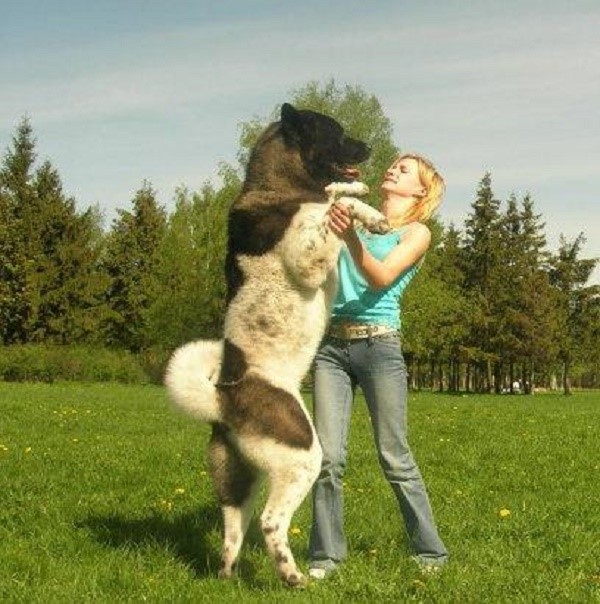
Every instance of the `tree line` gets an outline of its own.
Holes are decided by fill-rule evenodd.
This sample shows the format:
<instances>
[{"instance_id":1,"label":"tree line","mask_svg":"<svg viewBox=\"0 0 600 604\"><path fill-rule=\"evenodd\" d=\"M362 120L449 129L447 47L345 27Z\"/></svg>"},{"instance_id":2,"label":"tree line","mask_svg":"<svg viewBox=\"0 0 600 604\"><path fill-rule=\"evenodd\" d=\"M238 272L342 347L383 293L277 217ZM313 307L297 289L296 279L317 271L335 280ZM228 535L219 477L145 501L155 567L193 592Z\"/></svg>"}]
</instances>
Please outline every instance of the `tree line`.
<instances>
[{"instance_id":1,"label":"tree line","mask_svg":"<svg viewBox=\"0 0 600 604\"><path fill-rule=\"evenodd\" d=\"M141 352L154 349L166 355L181 343L195 338L220 337L224 311L223 269L228 208L240 190L247 153L264 126L278 116L276 107L268 118L242 123L237 166L221 164L219 187L207 181L197 192L181 187L175 192L174 209L169 213L159 201L150 182L144 181L132 199L130 209L119 209L109 229L103 228L103 215L96 205L82 212L64 190L59 174L49 161L38 162L32 124L23 118L0 164L0 343L4 346L35 343L69 345L82 344ZM402 305L403 347L407 359L412 386L448 391L513 392L516 384L528 393L540 388L598 387L600 383L600 288L588 282L598 260L581 257L584 234L572 240L561 238L558 250L548 250L542 219L530 194L519 199L513 194L503 203L494 196L491 173L486 173L478 184L466 219L461 227L431 221L434 242ZM351 134L365 140L374 151L363 169L363 179L376 193L382 172L400 150L392 143L392 128L377 99L357 87L339 87L332 80L323 85L312 82L291 94L295 105L328 113L340 120Z\"/></svg>"}]
</instances>

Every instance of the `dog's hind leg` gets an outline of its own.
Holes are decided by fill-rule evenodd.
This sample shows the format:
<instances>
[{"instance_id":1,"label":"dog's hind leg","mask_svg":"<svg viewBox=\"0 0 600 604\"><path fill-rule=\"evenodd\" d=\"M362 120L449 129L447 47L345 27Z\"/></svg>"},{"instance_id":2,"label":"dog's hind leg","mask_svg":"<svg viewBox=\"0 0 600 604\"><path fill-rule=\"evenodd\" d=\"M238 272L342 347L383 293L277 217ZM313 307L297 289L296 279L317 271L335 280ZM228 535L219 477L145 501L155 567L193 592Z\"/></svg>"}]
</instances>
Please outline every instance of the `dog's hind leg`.
<instances>
[{"instance_id":1,"label":"dog's hind leg","mask_svg":"<svg viewBox=\"0 0 600 604\"><path fill-rule=\"evenodd\" d=\"M297 567L288 543L288 531L293 514L307 495L319 472L320 460L320 448L318 448L291 455L289 461L286 465L279 463L277 468L269 472L269 495L263 512L261 516L261 527L268 550L276 565L278 573L289 587L305 587L306 579Z\"/></svg>"},{"instance_id":2,"label":"dog's hind leg","mask_svg":"<svg viewBox=\"0 0 600 604\"><path fill-rule=\"evenodd\" d=\"M252 486L249 495L239 506L231 505L223 505L222 510L224 525L223 545L219 575L222 578L229 578L235 575L237 562L242 544L252 516L256 495L258 491L258 479Z\"/></svg>"},{"instance_id":3,"label":"dog's hind leg","mask_svg":"<svg viewBox=\"0 0 600 604\"><path fill-rule=\"evenodd\" d=\"M222 509L224 527L223 542L219 574L220 578L228 578L234 575L239 554L252 514L255 500L260 484L260 475L240 454L238 450L228 441L226 428L217 425L213 427L213 432L210 443L209 454L212 477Z\"/></svg>"}]
</instances>

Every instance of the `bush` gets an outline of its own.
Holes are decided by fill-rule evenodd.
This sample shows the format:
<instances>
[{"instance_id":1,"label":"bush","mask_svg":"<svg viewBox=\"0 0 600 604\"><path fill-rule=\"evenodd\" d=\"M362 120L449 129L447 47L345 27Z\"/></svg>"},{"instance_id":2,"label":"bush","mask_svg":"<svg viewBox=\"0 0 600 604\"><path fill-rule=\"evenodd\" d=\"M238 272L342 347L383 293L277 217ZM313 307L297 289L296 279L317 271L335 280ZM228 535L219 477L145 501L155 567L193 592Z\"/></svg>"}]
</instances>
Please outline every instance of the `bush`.
<instances>
[{"instance_id":1,"label":"bush","mask_svg":"<svg viewBox=\"0 0 600 604\"><path fill-rule=\"evenodd\" d=\"M143 351L139 356L139 362L144 372L152 384L162 385L164 380L164 374L169 359L173 351L166 351L159 347L155 347Z\"/></svg>"},{"instance_id":2,"label":"bush","mask_svg":"<svg viewBox=\"0 0 600 604\"><path fill-rule=\"evenodd\" d=\"M58 381L111 382L144 384L149 380L138 358L130 352L88 347L68 347L30 344L0 347L0 380L17 382L32 381L51 382Z\"/></svg>"}]
</instances>

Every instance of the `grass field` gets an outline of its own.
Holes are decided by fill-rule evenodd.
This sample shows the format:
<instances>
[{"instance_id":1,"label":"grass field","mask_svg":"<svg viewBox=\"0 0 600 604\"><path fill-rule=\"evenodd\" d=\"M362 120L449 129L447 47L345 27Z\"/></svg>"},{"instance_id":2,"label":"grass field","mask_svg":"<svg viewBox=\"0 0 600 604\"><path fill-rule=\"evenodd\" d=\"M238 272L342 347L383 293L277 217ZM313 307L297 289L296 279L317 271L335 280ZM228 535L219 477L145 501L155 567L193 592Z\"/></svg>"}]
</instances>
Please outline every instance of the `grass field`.
<instances>
[{"instance_id":1,"label":"grass field","mask_svg":"<svg viewBox=\"0 0 600 604\"><path fill-rule=\"evenodd\" d=\"M239 578L228 583L217 580L220 539L220 516L206 471L204 452L208 428L170 410L163 390L152 386L0 384L0 602L210 602L398 602L600 602L600 393L580 393L568 398L556 394L527 397L459 396L412 394L410 401L411 444L427 483L441 533L453 557L444 571L436 576L422 577L410 560L410 553L390 490L377 467L365 406L360 396L356 401L346 482L346 524L350 548L349 560L335 577L298 593L280 586L254 523L242 552ZM307 500L294 517L290 539L300 566L305 569L310 510Z\"/></svg>"}]
</instances>

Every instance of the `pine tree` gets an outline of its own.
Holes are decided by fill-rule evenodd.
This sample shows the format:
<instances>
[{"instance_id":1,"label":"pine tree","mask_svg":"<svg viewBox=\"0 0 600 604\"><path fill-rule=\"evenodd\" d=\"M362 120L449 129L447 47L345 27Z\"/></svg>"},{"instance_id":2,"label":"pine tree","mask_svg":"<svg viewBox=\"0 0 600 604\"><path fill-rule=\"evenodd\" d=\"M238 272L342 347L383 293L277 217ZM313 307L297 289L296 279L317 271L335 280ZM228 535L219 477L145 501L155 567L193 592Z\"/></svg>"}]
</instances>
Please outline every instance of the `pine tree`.
<instances>
[{"instance_id":1,"label":"pine tree","mask_svg":"<svg viewBox=\"0 0 600 604\"><path fill-rule=\"evenodd\" d=\"M566 395L571 394L571 372L582 342L588 338L590 329L593 325L600 294L600 286L594 285L590 287L587 283L599 259L583 259L579 257L585 241L585 236L581 232L574 240L570 242L561 236L558 252L550 258L550 280L556 291L558 299L559 325L558 329L559 339L559 356L563 365L563 390Z\"/></svg>"},{"instance_id":2,"label":"pine tree","mask_svg":"<svg viewBox=\"0 0 600 604\"><path fill-rule=\"evenodd\" d=\"M166 216L164 209L158 205L155 191L146 180L133 198L133 212L119 210L119 216L113 223L102 265L110 280L105 299L109 309L109 315L103 324L106 343L111 346L125 348L137 353L148 345L147 322L148 310L154 302L159 290L158 271L159 263L158 250L165 232Z\"/></svg>"},{"instance_id":3,"label":"pine tree","mask_svg":"<svg viewBox=\"0 0 600 604\"><path fill-rule=\"evenodd\" d=\"M59 343L63 344L94 340L98 329L98 318L101 312L101 297L107 284L96 272L100 248L93 242L92 231L96 228L90 210L80 215L76 209L75 199L65 196L59 175L49 162L45 162L36 172L33 184L35 192L35 203L31 206L37 213L29 215L28 222L31 238L29 245L31 264L29 279L33 293L31 311L27 326L30 341Z\"/></svg>"},{"instance_id":4,"label":"pine tree","mask_svg":"<svg viewBox=\"0 0 600 604\"><path fill-rule=\"evenodd\" d=\"M20 124L0 171L1 193L0 210L4 217L0 240L4 261L0 268L0 308L2 341L6 343L43 342L67 343L92 339L97 331L100 292L106 286L96 274L99 247L92 244L92 231L97 228L92 219L92 213L78 214L74 200L65 196L59 174L47 160L35 170L35 141L29 121L25 119Z\"/></svg>"},{"instance_id":5,"label":"pine tree","mask_svg":"<svg viewBox=\"0 0 600 604\"><path fill-rule=\"evenodd\" d=\"M29 245L31 234L28 230L27 219L35 194L32 184L34 162L36 158L35 151L35 141L29 119L23 119L20 124L0 168L0 250L2 257L0 264L0 337L5 344L24 342L28 339L27 326L32 304L31 293L27 278L30 264Z\"/></svg>"},{"instance_id":6,"label":"pine tree","mask_svg":"<svg viewBox=\"0 0 600 604\"><path fill-rule=\"evenodd\" d=\"M500 236L500 203L495 197L492 190L490 173L486 173L480 182L475 200L472 205L472 214L468 216L465 222L465 235L463 241L463 255L466 296L472 310L470 333L467 343L467 348L479 371L475 374L477 390L490 391L492 386L492 367L499 357L498 352L500 327L495 320L498 292L502 285L500 270L502 263L501 255L502 251Z\"/></svg>"},{"instance_id":7,"label":"pine tree","mask_svg":"<svg viewBox=\"0 0 600 604\"><path fill-rule=\"evenodd\" d=\"M520 261L521 271L519 286L520 300L519 310L524 318L520 335L524 360L523 380L526 392L533 393L535 385L536 367L540 364L550 364L557 352L556 343L556 331L557 319L556 308L557 302L555 294L551 286L548 271L549 254L546 248L546 239L540 213L535 215L533 198L528 194L522 200L519 216L521 229L519 250L521 255Z\"/></svg>"}]
</instances>

